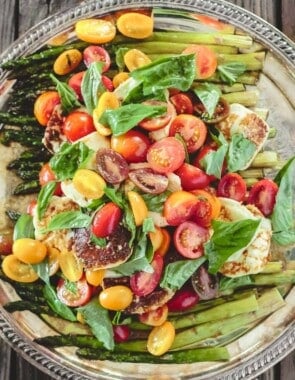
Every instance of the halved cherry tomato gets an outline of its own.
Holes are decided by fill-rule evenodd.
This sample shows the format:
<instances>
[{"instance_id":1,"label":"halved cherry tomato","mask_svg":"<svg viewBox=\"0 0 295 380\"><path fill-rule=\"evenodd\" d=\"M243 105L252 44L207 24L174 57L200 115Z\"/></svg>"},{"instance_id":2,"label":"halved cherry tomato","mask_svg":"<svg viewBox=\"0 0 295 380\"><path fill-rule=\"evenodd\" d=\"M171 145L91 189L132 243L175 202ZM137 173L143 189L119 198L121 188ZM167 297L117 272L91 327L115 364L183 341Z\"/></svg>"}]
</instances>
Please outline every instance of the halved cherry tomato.
<instances>
[{"instance_id":1,"label":"halved cherry tomato","mask_svg":"<svg viewBox=\"0 0 295 380\"><path fill-rule=\"evenodd\" d=\"M195 206L191 217L190 220L193 221L199 225L203 227L209 227L211 223L213 212L211 203L207 201L207 199L199 197L197 202Z\"/></svg>"},{"instance_id":2,"label":"halved cherry tomato","mask_svg":"<svg viewBox=\"0 0 295 380\"><path fill-rule=\"evenodd\" d=\"M188 191L198 189L203 189L207 187L209 185L210 181L210 177L202 170L194 166L187 163L185 163L174 173L176 174L180 177L181 183L183 189Z\"/></svg>"},{"instance_id":3,"label":"halved cherry tomato","mask_svg":"<svg viewBox=\"0 0 295 380\"><path fill-rule=\"evenodd\" d=\"M226 173L221 179L218 185L217 191L217 195L221 197L224 197L233 199L237 201L243 201L245 197L247 189L246 183L242 177L239 174L235 173Z\"/></svg>"},{"instance_id":4,"label":"halved cherry tomato","mask_svg":"<svg viewBox=\"0 0 295 380\"><path fill-rule=\"evenodd\" d=\"M174 232L173 238L175 246L180 255L190 259L195 259L203 255L204 251L204 244L209 238L209 230L206 228L204 228L191 221L186 221L179 225Z\"/></svg>"},{"instance_id":5,"label":"halved cherry tomato","mask_svg":"<svg viewBox=\"0 0 295 380\"><path fill-rule=\"evenodd\" d=\"M42 166L39 173L39 182L41 186L43 186L49 182L54 181L56 181L56 177L55 174L51 168L48 162L42 165ZM56 188L54 194L58 196L62 195L61 184L60 182L56 182Z\"/></svg>"},{"instance_id":6,"label":"halved cherry tomato","mask_svg":"<svg viewBox=\"0 0 295 380\"><path fill-rule=\"evenodd\" d=\"M64 51L63 51L56 59L53 65L53 70L56 74L61 75L65 75L71 72L78 67L82 60L82 53L77 49L69 49Z\"/></svg>"},{"instance_id":7,"label":"halved cherry tomato","mask_svg":"<svg viewBox=\"0 0 295 380\"><path fill-rule=\"evenodd\" d=\"M46 126L56 106L61 103L60 97L57 91L47 91L38 96L34 104L34 114L37 120L42 126Z\"/></svg>"},{"instance_id":8,"label":"halved cherry tomato","mask_svg":"<svg viewBox=\"0 0 295 380\"><path fill-rule=\"evenodd\" d=\"M13 238L13 234L12 230L7 230L9 229L0 232L0 255L7 255L12 253Z\"/></svg>"},{"instance_id":9,"label":"halved cherry tomato","mask_svg":"<svg viewBox=\"0 0 295 380\"><path fill-rule=\"evenodd\" d=\"M114 90L114 87L113 82L108 76L104 75L102 75L101 80L103 85L107 91L111 91L110 92Z\"/></svg>"},{"instance_id":10,"label":"halved cherry tomato","mask_svg":"<svg viewBox=\"0 0 295 380\"><path fill-rule=\"evenodd\" d=\"M80 279L80 280L75 282L69 283L65 280L61 278L57 285L57 295L60 301L66 305L70 307L76 307L84 305L89 301L92 293L92 288L87 282L85 278Z\"/></svg>"},{"instance_id":11,"label":"halved cherry tomato","mask_svg":"<svg viewBox=\"0 0 295 380\"><path fill-rule=\"evenodd\" d=\"M136 130L131 130L122 135L117 136L112 135L111 140L111 148L115 151L119 153L125 158L128 163L144 162L146 159L147 152L151 144L149 138L143 133Z\"/></svg>"},{"instance_id":12,"label":"halved cherry tomato","mask_svg":"<svg viewBox=\"0 0 295 380\"><path fill-rule=\"evenodd\" d=\"M99 269L95 270L86 270L85 273L86 280L89 284L94 286L95 287L101 285L105 275L105 269Z\"/></svg>"},{"instance_id":13,"label":"halved cherry tomato","mask_svg":"<svg viewBox=\"0 0 295 380\"><path fill-rule=\"evenodd\" d=\"M170 97L170 101L173 105L175 109L177 114L193 114L193 104L191 98L186 94L181 92L176 94L175 94Z\"/></svg>"},{"instance_id":14,"label":"halved cherry tomato","mask_svg":"<svg viewBox=\"0 0 295 380\"><path fill-rule=\"evenodd\" d=\"M144 53L140 50L133 48L135 49L129 49L124 55L124 62L127 68L130 72L148 64L151 63L151 59Z\"/></svg>"},{"instance_id":15,"label":"halved cherry tomato","mask_svg":"<svg viewBox=\"0 0 295 380\"><path fill-rule=\"evenodd\" d=\"M143 104L155 106L167 106L167 110L166 113L160 116L151 118L147 118L143 120L139 123L139 126L146 130L150 131L154 131L162 128L166 126L171 120L175 115L175 110L173 106L170 102L166 103L161 101L153 100L148 100L143 103Z\"/></svg>"},{"instance_id":16,"label":"halved cherry tomato","mask_svg":"<svg viewBox=\"0 0 295 380\"><path fill-rule=\"evenodd\" d=\"M106 181L112 184L118 184L124 181L128 176L129 169L128 164L124 157L120 154L112 149L106 148L102 148L97 151L96 158L96 162L97 170Z\"/></svg>"},{"instance_id":17,"label":"halved cherry tomato","mask_svg":"<svg viewBox=\"0 0 295 380\"><path fill-rule=\"evenodd\" d=\"M170 246L171 238L170 234L165 228L161 228L162 236L162 241L158 249L154 252L164 257L168 251Z\"/></svg>"},{"instance_id":18,"label":"halved cherry tomato","mask_svg":"<svg viewBox=\"0 0 295 380\"><path fill-rule=\"evenodd\" d=\"M128 307L131 303L133 299L133 294L130 288L126 286L122 285L116 285L105 289L100 292L99 297L99 301L102 307L103 307L109 310L118 311L123 310Z\"/></svg>"},{"instance_id":19,"label":"halved cherry tomato","mask_svg":"<svg viewBox=\"0 0 295 380\"><path fill-rule=\"evenodd\" d=\"M76 190L86 198L89 199L97 199L101 198L104 194L104 190L106 186L106 183L102 177L96 172L92 170L86 169L78 169L75 173L72 182Z\"/></svg>"},{"instance_id":20,"label":"halved cherry tomato","mask_svg":"<svg viewBox=\"0 0 295 380\"><path fill-rule=\"evenodd\" d=\"M75 25L75 31L77 36L80 40L95 44L101 44L109 42L115 37L116 33L116 29L115 25L111 22L106 20L94 18L84 19L78 21Z\"/></svg>"},{"instance_id":21,"label":"halved cherry tomato","mask_svg":"<svg viewBox=\"0 0 295 380\"><path fill-rule=\"evenodd\" d=\"M202 102L198 100L194 102L194 110L197 115L205 122L208 124L213 124L218 123L223 120L228 116L230 112L230 108L229 104L225 99L221 98L220 98L213 114L211 117L209 117L205 107Z\"/></svg>"},{"instance_id":22,"label":"halved cherry tomato","mask_svg":"<svg viewBox=\"0 0 295 380\"><path fill-rule=\"evenodd\" d=\"M143 198L138 192L134 191L129 191L128 190L127 195L131 208L134 218L136 226L138 226L142 225L145 219L147 218L148 214L148 209L145 202Z\"/></svg>"},{"instance_id":23,"label":"halved cherry tomato","mask_svg":"<svg viewBox=\"0 0 295 380\"><path fill-rule=\"evenodd\" d=\"M199 149L204 143L206 139L207 135L207 128L203 121L197 117L193 115L189 114L180 114L175 117L170 126L169 135L174 137L178 132L184 140L187 146L188 152L192 153Z\"/></svg>"},{"instance_id":24,"label":"halved cherry tomato","mask_svg":"<svg viewBox=\"0 0 295 380\"><path fill-rule=\"evenodd\" d=\"M198 295L196 293L193 289L189 288L182 288L176 292L173 297L169 300L167 304L168 306L169 312L179 312L187 310L194 306L198 303L199 299Z\"/></svg>"},{"instance_id":25,"label":"halved cherry tomato","mask_svg":"<svg viewBox=\"0 0 295 380\"><path fill-rule=\"evenodd\" d=\"M164 306L159 307L156 309L139 315L139 318L140 322L150 326L159 326L163 324L167 319L168 315L168 309L167 305L162 305Z\"/></svg>"},{"instance_id":26,"label":"halved cherry tomato","mask_svg":"<svg viewBox=\"0 0 295 380\"><path fill-rule=\"evenodd\" d=\"M75 282L81 279L83 274L83 268L82 264L78 259L76 255L73 251L69 251L63 250L65 251L60 252L58 256L58 260L61 271L63 275L67 280L71 282Z\"/></svg>"},{"instance_id":27,"label":"halved cherry tomato","mask_svg":"<svg viewBox=\"0 0 295 380\"><path fill-rule=\"evenodd\" d=\"M278 190L278 186L275 182L270 179L262 179L253 185L250 190L249 195L247 201L248 204L253 204L262 212L264 216L269 216L273 211L274 206L276 201L276 197Z\"/></svg>"},{"instance_id":28,"label":"halved cherry tomato","mask_svg":"<svg viewBox=\"0 0 295 380\"><path fill-rule=\"evenodd\" d=\"M148 352L155 356L159 356L162 355L170 349L173 343L175 336L175 329L172 323L166 320L162 325L154 327L148 336L147 347Z\"/></svg>"},{"instance_id":29,"label":"halved cherry tomato","mask_svg":"<svg viewBox=\"0 0 295 380\"><path fill-rule=\"evenodd\" d=\"M140 169L133 170L129 172L129 177L134 184L140 189L146 193L153 194L159 194L163 192L167 189L169 182L168 177L162 174L156 173L150 168L142 168Z\"/></svg>"},{"instance_id":30,"label":"halved cherry tomato","mask_svg":"<svg viewBox=\"0 0 295 380\"><path fill-rule=\"evenodd\" d=\"M95 215L92 222L92 232L95 236L99 238L103 238L109 236L118 226L122 218L122 211L119 206L112 202L107 203L98 210Z\"/></svg>"},{"instance_id":31,"label":"halved cherry tomato","mask_svg":"<svg viewBox=\"0 0 295 380\"><path fill-rule=\"evenodd\" d=\"M161 245L163 240L162 228L156 226L154 230L149 232L148 235L151 241L152 245L154 251L157 251Z\"/></svg>"},{"instance_id":32,"label":"halved cherry tomato","mask_svg":"<svg viewBox=\"0 0 295 380\"><path fill-rule=\"evenodd\" d=\"M128 325L114 325L113 327L114 339L116 343L120 343L128 340L131 331Z\"/></svg>"},{"instance_id":33,"label":"halved cherry tomato","mask_svg":"<svg viewBox=\"0 0 295 380\"><path fill-rule=\"evenodd\" d=\"M185 151L182 143L173 137L166 137L156 142L152 145L148 151L147 156L147 160L153 170L156 172L164 174L171 173L178 169L183 163L185 159Z\"/></svg>"},{"instance_id":34,"label":"halved cherry tomato","mask_svg":"<svg viewBox=\"0 0 295 380\"><path fill-rule=\"evenodd\" d=\"M39 263L43 261L47 254L47 248L45 244L41 241L29 238L22 238L14 241L12 248L13 254L22 262L28 264L35 264Z\"/></svg>"},{"instance_id":35,"label":"halved cherry tomato","mask_svg":"<svg viewBox=\"0 0 295 380\"><path fill-rule=\"evenodd\" d=\"M163 258L159 254L155 254L151 263L153 269L152 273L141 271L137 272L130 277L130 285L132 290L135 295L140 296L145 296L153 292L157 286L160 280L163 268Z\"/></svg>"},{"instance_id":36,"label":"halved cherry tomato","mask_svg":"<svg viewBox=\"0 0 295 380\"><path fill-rule=\"evenodd\" d=\"M37 199L32 199L27 206L26 211L26 213L32 216L34 216L37 205Z\"/></svg>"},{"instance_id":37,"label":"halved cherry tomato","mask_svg":"<svg viewBox=\"0 0 295 380\"><path fill-rule=\"evenodd\" d=\"M2 269L5 275L12 280L20 282L27 283L35 282L39 277L37 273L33 269L32 265L21 262L15 255L11 254L6 256L5 256L2 262Z\"/></svg>"},{"instance_id":38,"label":"halved cherry tomato","mask_svg":"<svg viewBox=\"0 0 295 380\"><path fill-rule=\"evenodd\" d=\"M192 275L191 280L192 285L195 291L198 295L201 300L206 300L210 299L215 298L218 296L218 292L219 280L218 276L210 274L204 265L201 265L196 272Z\"/></svg>"},{"instance_id":39,"label":"halved cherry tomato","mask_svg":"<svg viewBox=\"0 0 295 380\"><path fill-rule=\"evenodd\" d=\"M63 127L63 131L67 139L71 142L73 142L95 131L95 127L93 123L93 119L88 113L80 111L73 111L65 119Z\"/></svg>"},{"instance_id":40,"label":"halved cherry tomato","mask_svg":"<svg viewBox=\"0 0 295 380\"><path fill-rule=\"evenodd\" d=\"M82 84L83 78L85 71L81 71L81 72L76 73L71 76L68 82L68 85L74 90L77 95L79 100L82 100L81 86Z\"/></svg>"},{"instance_id":41,"label":"halved cherry tomato","mask_svg":"<svg viewBox=\"0 0 295 380\"><path fill-rule=\"evenodd\" d=\"M219 216L221 208L221 203L218 197L216 196L212 193L204 189L200 189L198 190L193 190L192 192L197 198L198 199L205 200L211 204L212 210L212 219L216 219Z\"/></svg>"},{"instance_id":42,"label":"halved cherry tomato","mask_svg":"<svg viewBox=\"0 0 295 380\"><path fill-rule=\"evenodd\" d=\"M181 53L186 54L195 54L197 79L205 79L211 77L215 72L217 68L217 63L218 65L216 53L208 47L203 45L190 45Z\"/></svg>"},{"instance_id":43,"label":"halved cherry tomato","mask_svg":"<svg viewBox=\"0 0 295 380\"><path fill-rule=\"evenodd\" d=\"M121 15L117 20L117 27L120 32L125 36L137 39L141 39L146 38L152 35L153 31L154 21L153 23L153 18L143 14L135 12L128 12Z\"/></svg>"},{"instance_id":44,"label":"halved cherry tomato","mask_svg":"<svg viewBox=\"0 0 295 380\"><path fill-rule=\"evenodd\" d=\"M91 63L96 62L101 62L103 63L102 72L106 72L109 68L111 63L111 61L110 57L108 53L103 47L95 45L91 45L91 46L86 47L83 52L83 60L87 68L88 67L89 67Z\"/></svg>"},{"instance_id":45,"label":"halved cherry tomato","mask_svg":"<svg viewBox=\"0 0 295 380\"><path fill-rule=\"evenodd\" d=\"M163 214L168 224L173 226L177 226L183 222L190 219L194 208L197 202L197 198L189 192L185 191L177 191L169 195L164 204Z\"/></svg>"}]
</instances>

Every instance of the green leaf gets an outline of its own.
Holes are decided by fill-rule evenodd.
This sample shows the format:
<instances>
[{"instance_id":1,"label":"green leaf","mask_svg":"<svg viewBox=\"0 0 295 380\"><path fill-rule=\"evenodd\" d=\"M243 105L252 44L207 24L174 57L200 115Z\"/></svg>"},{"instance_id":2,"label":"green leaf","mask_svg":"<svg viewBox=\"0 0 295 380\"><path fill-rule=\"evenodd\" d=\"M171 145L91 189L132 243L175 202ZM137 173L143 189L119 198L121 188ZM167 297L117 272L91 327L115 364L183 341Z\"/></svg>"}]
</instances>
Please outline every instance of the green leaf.
<instances>
[{"instance_id":1,"label":"green leaf","mask_svg":"<svg viewBox=\"0 0 295 380\"><path fill-rule=\"evenodd\" d=\"M241 134L233 134L230 141L227 154L227 166L229 172L235 172L244 169L247 165L252 159L256 151L256 146L253 142L246 138Z\"/></svg>"},{"instance_id":2,"label":"green leaf","mask_svg":"<svg viewBox=\"0 0 295 380\"><path fill-rule=\"evenodd\" d=\"M221 96L221 91L219 87L213 84L205 82L206 83L201 83L194 87L194 91L204 106L208 114L208 119L212 118L214 114L217 105Z\"/></svg>"},{"instance_id":3,"label":"green leaf","mask_svg":"<svg viewBox=\"0 0 295 380\"><path fill-rule=\"evenodd\" d=\"M50 160L50 167L54 172L58 180L62 181L64 180L73 178L74 174L78 168L83 166L87 162L89 158L92 154L92 152L83 142L78 142L73 144L65 142L62 145L58 153L55 154Z\"/></svg>"},{"instance_id":4,"label":"green leaf","mask_svg":"<svg viewBox=\"0 0 295 380\"><path fill-rule=\"evenodd\" d=\"M65 280L65 281L64 285L66 289L74 295L76 295L78 291L77 282L73 282L66 279Z\"/></svg>"},{"instance_id":5,"label":"green leaf","mask_svg":"<svg viewBox=\"0 0 295 380\"><path fill-rule=\"evenodd\" d=\"M278 244L284 246L291 245L295 243L295 195L295 156L289 160L279 172L275 178L275 182L280 186L276 197L276 201L271 218L273 232L272 239Z\"/></svg>"},{"instance_id":6,"label":"green leaf","mask_svg":"<svg viewBox=\"0 0 295 380\"><path fill-rule=\"evenodd\" d=\"M165 268L164 275L160 284L161 288L166 288L176 290L180 289L185 283L192 275L206 260L204 256L197 259L191 260L181 260L168 264Z\"/></svg>"},{"instance_id":7,"label":"green leaf","mask_svg":"<svg viewBox=\"0 0 295 380\"><path fill-rule=\"evenodd\" d=\"M33 223L33 217L27 214L22 214L18 219L14 227L13 236L13 240L16 240L22 238L35 238L35 231Z\"/></svg>"},{"instance_id":8,"label":"green leaf","mask_svg":"<svg viewBox=\"0 0 295 380\"><path fill-rule=\"evenodd\" d=\"M49 223L47 227L40 232L44 233L56 230L65 229L82 228L88 228L91 222L91 218L89 215L85 214L80 211L66 211L60 213L53 216Z\"/></svg>"},{"instance_id":9,"label":"green leaf","mask_svg":"<svg viewBox=\"0 0 295 380\"><path fill-rule=\"evenodd\" d=\"M56 85L56 88L58 92L61 99L61 105L64 112L68 114L69 113L74 109L81 107L81 103L78 101L77 96L74 90L66 83L60 81L52 74L50 74L50 77Z\"/></svg>"},{"instance_id":10,"label":"green leaf","mask_svg":"<svg viewBox=\"0 0 295 380\"><path fill-rule=\"evenodd\" d=\"M39 220L42 218L53 195L56 188L56 182L52 181L49 182L41 187L41 189L38 195L37 204L37 216Z\"/></svg>"},{"instance_id":11,"label":"green leaf","mask_svg":"<svg viewBox=\"0 0 295 380\"><path fill-rule=\"evenodd\" d=\"M46 284L50 285L50 268L48 260L45 260L41 262L36 264L32 264L32 266L34 270L42 280Z\"/></svg>"},{"instance_id":12,"label":"green leaf","mask_svg":"<svg viewBox=\"0 0 295 380\"><path fill-rule=\"evenodd\" d=\"M215 274L231 255L245 248L250 244L256 233L261 221L260 219L246 219L232 222L212 220L213 234L210 240L205 245L205 254L209 262L209 266L208 271L213 274Z\"/></svg>"},{"instance_id":13,"label":"green leaf","mask_svg":"<svg viewBox=\"0 0 295 380\"><path fill-rule=\"evenodd\" d=\"M119 70L120 71L124 71L125 67L124 56L130 49L125 47L119 47L115 52L115 61L117 66Z\"/></svg>"},{"instance_id":14,"label":"green leaf","mask_svg":"<svg viewBox=\"0 0 295 380\"><path fill-rule=\"evenodd\" d=\"M227 290L240 288L240 287L244 286L253 285L253 282L250 275L249 277L247 274L247 276L243 276L237 277L232 278L223 276L220 278L218 286L218 290L221 292L223 292Z\"/></svg>"},{"instance_id":15,"label":"green leaf","mask_svg":"<svg viewBox=\"0 0 295 380\"><path fill-rule=\"evenodd\" d=\"M107 241L106 238L99 238L96 236L92 234L90 238L91 242L97 246L100 247L105 247L107 245Z\"/></svg>"},{"instance_id":16,"label":"green leaf","mask_svg":"<svg viewBox=\"0 0 295 380\"><path fill-rule=\"evenodd\" d=\"M154 232L155 230L155 226L152 218L145 218L143 222L142 228L143 232L143 233Z\"/></svg>"},{"instance_id":17,"label":"green leaf","mask_svg":"<svg viewBox=\"0 0 295 380\"><path fill-rule=\"evenodd\" d=\"M92 115L95 108L97 106L99 95L105 91L104 87L101 80L101 76L103 64L102 62L92 62L89 67L85 73L82 80L81 89L82 96L89 114Z\"/></svg>"},{"instance_id":18,"label":"green leaf","mask_svg":"<svg viewBox=\"0 0 295 380\"><path fill-rule=\"evenodd\" d=\"M105 110L99 120L99 122L110 127L114 136L118 136L125 133L137 125L141 121L146 118L160 116L166 112L167 108L162 106L155 106L143 104L127 104L115 109L109 109Z\"/></svg>"},{"instance_id":19,"label":"green leaf","mask_svg":"<svg viewBox=\"0 0 295 380\"><path fill-rule=\"evenodd\" d=\"M217 69L221 80L231 85L232 85L236 82L238 77L246 71L246 66L244 63L240 62L231 62L220 65L218 65Z\"/></svg>"},{"instance_id":20,"label":"green leaf","mask_svg":"<svg viewBox=\"0 0 295 380\"><path fill-rule=\"evenodd\" d=\"M45 284L44 288L43 289L43 293L44 297L51 308L52 310L64 319L71 321L76 321L76 317L72 310L59 300L55 291L53 287L49 284Z\"/></svg>"},{"instance_id":21,"label":"green leaf","mask_svg":"<svg viewBox=\"0 0 295 380\"><path fill-rule=\"evenodd\" d=\"M122 192L114 188L108 186L104 189L106 197L110 199L113 203L117 204L119 207L123 209L124 208L127 201L126 202L126 198Z\"/></svg>"},{"instance_id":22,"label":"green leaf","mask_svg":"<svg viewBox=\"0 0 295 380\"><path fill-rule=\"evenodd\" d=\"M89 303L82 307L78 308L78 310L82 315L86 322L90 327L95 337L103 344L106 349L110 350L114 350L114 344L113 329L111 321L109 317L108 311L100 305L96 298Z\"/></svg>"},{"instance_id":23,"label":"green leaf","mask_svg":"<svg viewBox=\"0 0 295 380\"><path fill-rule=\"evenodd\" d=\"M143 198L146 204L149 211L157 212L161 213L163 210L164 204L167 198L171 193L172 192L166 191L158 195L143 193L141 195Z\"/></svg>"}]
</instances>

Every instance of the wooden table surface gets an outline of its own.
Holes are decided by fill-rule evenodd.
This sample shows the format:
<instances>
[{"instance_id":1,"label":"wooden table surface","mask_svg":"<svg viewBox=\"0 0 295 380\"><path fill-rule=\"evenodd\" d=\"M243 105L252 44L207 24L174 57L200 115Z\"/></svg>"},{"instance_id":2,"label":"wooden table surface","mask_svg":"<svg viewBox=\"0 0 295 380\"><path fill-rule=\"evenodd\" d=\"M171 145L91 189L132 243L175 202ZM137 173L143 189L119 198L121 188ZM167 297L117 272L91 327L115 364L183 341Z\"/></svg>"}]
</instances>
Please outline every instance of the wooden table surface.
<instances>
[{"instance_id":1,"label":"wooden table surface","mask_svg":"<svg viewBox=\"0 0 295 380\"><path fill-rule=\"evenodd\" d=\"M32 26L44 18L56 12L81 3L81 1L73 0L0 0L1 13L0 18L0 52L4 50L13 41ZM295 0L231 0L230 2L243 7L253 12L277 27L293 40L295 40ZM25 361L22 357L18 355L4 342L0 339L0 380L52 380L52 378L44 374ZM270 370L259 376L259 380L295 380L295 352L293 352L281 362Z\"/></svg>"}]
</instances>

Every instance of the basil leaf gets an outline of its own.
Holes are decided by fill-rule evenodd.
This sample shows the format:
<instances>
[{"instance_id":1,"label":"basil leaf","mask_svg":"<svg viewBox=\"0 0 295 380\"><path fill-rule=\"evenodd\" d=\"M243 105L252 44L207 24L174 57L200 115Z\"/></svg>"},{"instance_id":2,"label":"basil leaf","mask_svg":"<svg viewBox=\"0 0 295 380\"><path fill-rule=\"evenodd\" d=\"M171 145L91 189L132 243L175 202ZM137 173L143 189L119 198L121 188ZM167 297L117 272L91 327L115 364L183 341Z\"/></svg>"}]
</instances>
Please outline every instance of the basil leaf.
<instances>
[{"instance_id":1,"label":"basil leaf","mask_svg":"<svg viewBox=\"0 0 295 380\"><path fill-rule=\"evenodd\" d=\"M115 189L110 187L107 187L103 190L105 191L105 195L113 202L119 206L120 208L124 208L126 203L126 199L123 194L123 193Z\"/></svg>"},{"instance_id":2,"label":"basil leaf","mask_svg":"<svg viewBox=\"0 0 295 380\"><path fill-rule=\"evenodd\" d=\"M13 236L13 240L16 240L22 238L35 238L35 231L33 223L33 217L27 214L22 214L18 219L14 227Z\"/></svg>"},{"instance_id":3,"label":"basil leaf","mask_svg":"<svg viewBox=\"0 0 295 380\"><path fill-rule=\"evenodd\" d=\"M62 145L59 152L54 155L50 160L50 166L55 173L56 177L60 181L73 178L74 174L78 168L84 165L88 160L92 152L84 143L78 142L73 144L65 142Z\"/></svg>"},{"instance_id":4,"label":"basil leaf","mask_svg":"<svg viewBox=\"0 0 295 380\"><path fill-rule=\"evenodd\" d=\"M130 49L125 47L119 47L115 52L115 61L117 66L119 70L120 71L124 71L125 67L124 56Z\"/></svg>"},{"instance_id":5,"label":"basil leaf","mask_svg":"<svg viewBox=\"0 0 295 380\"><path fill-rule=\"evenodd\" d=\"M213 175L217 178L220 179L222 175L223 164L225 159L228 148L228 147L227 143L226 145L222 145L215 151L210 152L206 154L206 155L201 161L206 173L209 175Z\"/></svg>"},{"instance_id":6,"label":"basil leaf","mask_svg":"<svg viewBox=\"0 0 295 380\"><path fill-rule=\"evenodd\" d=\"M49 284L45 284L43 291L44 298L45 298L48 304L55 313L62 317L62 318L73 322L77 320L75 315L72 310L59 300L55 291L53 287Z\"/></svg>"},{"instance_id":7,"label":"basil leaf","mask_svg":"<svg viewBox=\"0 0 295 380\"><path fill-rule=\"evenodd\" d=\"M155 226L152 218L145 218L143 222L142 228L143 232L143 233L154 232L155 230Z\"/></svg>"},{"instance_id":8,"label":"basil leaf","mask_svg":"<svg viewBox=\"0 0 295 380\"><path fill-rule=\"evenodd\" d=\"M45 260L37 264L32 264L33 269L44 282L46 284L50 285L50 277L49 272L50 274L50 269L48 261L49 260Z\"/></svg>"},{"instance_id":9,"label":"basil leaf","mask_svg":"<svg viewBox=\"0 0 295 380\"><path fill-rule=\"evenodd\" d=\"M56 85L56 88L58 92L61 99L61 104L62 108L65 113L69 113L74 109L81 107L81 103L78 101L77 96L74 90L66 83L60 81L52 74L50 74L50 77Z\"/></svg>"},{"instance_id":10,"label":"basil leaf","mask_svg":"<svg viewBox=\"0 0 295 380\"><path fill-rule=\"evenodd\" d=\"M154 94L160 90L164 90L168 88L176 88L182 91L187 91L191 86L195 77L196 72L195 61L195 54L190 54L186 55L181 55L170 57L161 58L149 64L135 70L130 73L131 77L143 82L143 95Z\"/></svg>"},{"instance_id":11,"label":"basil leaf","mask_svg":"<svg viewBox=\"0 0 295 380\"><path fill-rule=\"evenodd\" d=\"M154 106L142 104L127 104L129 105L124 105L116 109L109 109L105 110L99 120L99 122L110 127L114 136L118 136L125 133L134 127L142 120L149 117L155 117L161 115L166 112L167 108L162 106Z\"/></svg>"},{"instance_id":12,"label":"basil leaf","mask_svg":"<svg viewBox=\"0 0 295 380\"><path fill-rule=\"evenodd\" d=\"M271 218L273 233L272 238L277 244L285 246L286 245L290 245L295 243L295 195L295 156L289 160L279 172L275 178L275 182L280 186L276 197L276 201Z\"/></svg>"},{"instance_id":13,"label":"basil leaf","mask_svg":"<svg viewBox=\"0 0 295 380\"><path fill-rule=\"evenodd\" d=\"M94 244L99 247L105 247L107 244L107 240L104 238L99 238L96 236L92 234L90 238L91 242Z\"/></svg>"},{"instance_id":14,"label":"basil leaf","mask_svg":"<svg viewBox=\"0 0 295 380\"><path fill-rule=\"evenodd\" d=\"M229 222L214 220L212 221L212 225L214 233L209 241L204 246L205 250L205 254L208 259L209 263L208 271L213 274L216 274L219 269L226 261L230 256L244 248L246 248L252 241L260 224L260 219L245 219L240 221Z\"/></svg>"},{"instance_id":15,"label":"basil leaf","mask_svg":"<svg viewBox=\"0 0 295 380\"><path fill-rule=\"evenodd\" d=\"M45 233L51 231L63 229L84 228L90 227L89 226L91 222L91 218L89 215L85 214L80 211L66 211L58 214L54 215L46 228L41 230L42 233Z\"/></svg>"},{"instance_id":16,"label":"basil leaf","mask_svg":"<svg viewBox=\"0 0 295 380\"><path fill-rule=\"evenodd\" d=\"M213 84L209 83L201 83L194 87L194 91L204 106L208 114L208 119L212 118L214 114L217 105L221 96L221 91L219 87Z\"/></svg>"},{"instance_id":17,"label":"basil leaf","mask_svg":"<svg viewBox=\"0 0 295 380\"><path fill-rule=\"evenodd\" d=\"M94 335L103 345L106 349L110 350L114 350L114 344L113 329L111 321L109 317L108 311L100 305L96 298L94 299L83 307L78 308L78 310L82 315L86 322L90 327Z\"/></svg>"},{"instance_id":18,"label":"basil leaf","mask_svg":"<svg viewBox=\"0 0 295 380\"><path fill-rule=\"evenodd\" d=\"M229 144L227 155L227 166L229 172L235 172L244 169L247 165L252 159L256 151L256 146L253 142L246 138L241 134L237 133L232 135L231 140Z\"/></svg>"},{"instance_id":19,"label":"basil leaf","mask_svg":"<svg viewBox=\"0 0 295 380\"><path fill-rule=\"evenodd\" d=\"M129 242L129 246L133 246L132 245L136 236L136 233L137 231L134 216L131 208L129 204L125 203L123 210L124 208L123 218L122 222L125 228L127 228L128 231L130 231L131 235Z\"/></svg>"},{"instance_id":20,"label":"basil leaf","mask_svg":"<svg viewBox=\"0 0 295 380\"><path fill-rule=\"evenodd\" d=\"M166 266L163 278L160 284L161 288L166 288L176 290L180 289L185 283L192 275L206 260L204 256L197 259L191 260L181 260L171 263Z\"/></svg>"},{"instance_id":21,"label":"basil leaf","mask_svg":"<svg viewBox=\"0 0 295 380\"><path fill-rule=\"evenodd\" d=\"M52 181L48 182L48 183L41 187L41 189L38 195L37 204L37 216L39 220L42 218L51 199L53 195L56 188L56 182Z\"/></svg>"},{"instance_id":22,"label":"basil leaf","mask_svg":"<svg viewBox=\"0 0 295 380\"><path fill-rule=\"evenodd\" d=\"M158 195L143 193L141 195L143 198L146 204L149 211L157 212L161 213L163 211L164 205L165 202L167 198L171 193L172 192L166 191Z\"/></svg>"},{"instance_id":23,"label":"basil leaf","mask_svg":"<svg viewBox=\"0 0 295 380\"><path fill-rule=\"evenodd\" d=\"M102 62L92 62L89 67L85 73L82 80L81 89L82 96L89 114L92 115L94 110L97 105L99 96L101 93L105 91L104 87L101 80L101 76L103 64Z\"/></svg>"},{"instance_id":24,"label":"basil leaf","mask_svg":"<svg viewBox=\"0 0 295 380\"><path fill-rule=\"evenodd\" d=\"M238 277L234 278L231 278L223 276L220 278L218 288L220 292L221 292L232 289L236 289L240 287L251 285L253 284L253 282L251 278L251 276L247 275Z\"/></svg>"},{"instance_id":25,"label":"basil leaf","mask_svg":"<svg viewBox=\"0 0 295 380\"><path fill-rule=\"evenodd\" d=\"M240 62L231 62L220 65L218 65L217 69L221 80L231 85L232 85L236 82L238 77L246 71L246 66L244 63Z\"/></svg>"}]
</instances>

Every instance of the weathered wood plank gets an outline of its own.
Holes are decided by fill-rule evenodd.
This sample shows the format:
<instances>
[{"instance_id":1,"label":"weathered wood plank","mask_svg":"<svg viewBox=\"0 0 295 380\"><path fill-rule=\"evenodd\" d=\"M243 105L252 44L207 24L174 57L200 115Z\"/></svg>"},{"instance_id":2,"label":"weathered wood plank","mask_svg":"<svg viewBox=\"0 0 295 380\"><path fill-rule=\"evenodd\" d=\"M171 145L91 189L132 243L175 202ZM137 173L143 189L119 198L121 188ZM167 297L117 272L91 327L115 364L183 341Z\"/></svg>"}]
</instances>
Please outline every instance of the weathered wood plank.
<instances>
[{"instance_id":1,"label":"weathered wood plank","mask_svg":"<svg viewBox=\"0 0 295 380\"><path fill-rule=\"evenodd\" d=\"M282 25L281 27L283 32L294 41L295 41L295 0L282 0L282 12L281 10L282 18Z\"/></svg>"},{"instance_id":2,"label":"weathered wood plank","mask_svg":"<svg viewBox=\"0 0 295 380\"><path fill-rule=\"evenodd\" d=\"M0 380L7 380L10 378L11 368L11 355L12 351L9 346L0 339Z\"/></svg>"},{"instance_id":3,"label":"weathered wood plank","mask_svg":"<svg viewBox=\"0 0 295 380\"><path fill-rule=\"evenodd\" d=\"M14 0L8 1L4 0L0 0L0 7L1 11L0 20L0 51L4 50L12 43L15 38L17 34L17 23L15 23L15 17L14 19L15 14L16 4L17 2Z\"/></svg>"}]
</instances>

